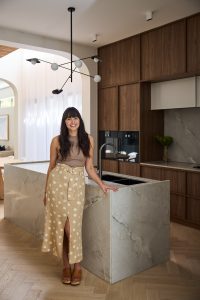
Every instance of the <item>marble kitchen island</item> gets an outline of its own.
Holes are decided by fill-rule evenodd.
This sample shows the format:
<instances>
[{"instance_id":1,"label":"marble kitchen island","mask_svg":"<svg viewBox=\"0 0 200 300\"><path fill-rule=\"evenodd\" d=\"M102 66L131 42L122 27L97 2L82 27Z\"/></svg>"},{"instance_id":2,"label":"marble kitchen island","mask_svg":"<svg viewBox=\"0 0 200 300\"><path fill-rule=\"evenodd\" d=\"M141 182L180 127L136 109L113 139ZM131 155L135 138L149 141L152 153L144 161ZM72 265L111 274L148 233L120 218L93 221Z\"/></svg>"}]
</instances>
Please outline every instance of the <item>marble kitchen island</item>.
<instances>
[{"instance_id":1,"label":"marble kitchen island","mask_svg":"<svg viewBox=\"0 0 200 300\"><path fill-rule=\"evenodd\" d=\"M114 283L120 280L163 262L169 259L169 247L170 219L169 215L170 205L170 200L169 181L157 181L143 178L131 177L143 181L144 183L133 185L126 185L118 184L118 191L104 194L97 185L86 177L86 197L83 220L83 254L84 258L82 265L89 271L110 283ZM5 217L12 222L30 232L41 239L43 230L44 214L43 198L46 175L48 166L48 162L37 162L33 163L27 163L9 164L5 166ZM126 178L127 176L119 175Z\"/></svg>"}]
</instances>

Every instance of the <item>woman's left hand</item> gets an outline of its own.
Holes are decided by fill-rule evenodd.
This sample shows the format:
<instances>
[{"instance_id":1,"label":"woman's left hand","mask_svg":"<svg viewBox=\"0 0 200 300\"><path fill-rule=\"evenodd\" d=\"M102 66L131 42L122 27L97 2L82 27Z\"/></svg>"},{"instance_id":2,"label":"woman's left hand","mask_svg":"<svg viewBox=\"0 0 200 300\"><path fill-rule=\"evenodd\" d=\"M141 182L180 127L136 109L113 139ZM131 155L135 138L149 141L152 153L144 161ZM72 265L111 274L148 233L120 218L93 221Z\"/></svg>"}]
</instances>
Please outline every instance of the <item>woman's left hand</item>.
<instances>
[{"instance_id":1,"label":"woman's left hand","mask_svg":"<svg viewBox=\"0 0 200 300\"><path fill-rule=\"evenodd\" d=\"M113 185L108 185L104 183L101 185L101 189L102 189L104 193L108 192L109 190L116 191L118 190L118 187Z\"/></svg>"}]
</instances>

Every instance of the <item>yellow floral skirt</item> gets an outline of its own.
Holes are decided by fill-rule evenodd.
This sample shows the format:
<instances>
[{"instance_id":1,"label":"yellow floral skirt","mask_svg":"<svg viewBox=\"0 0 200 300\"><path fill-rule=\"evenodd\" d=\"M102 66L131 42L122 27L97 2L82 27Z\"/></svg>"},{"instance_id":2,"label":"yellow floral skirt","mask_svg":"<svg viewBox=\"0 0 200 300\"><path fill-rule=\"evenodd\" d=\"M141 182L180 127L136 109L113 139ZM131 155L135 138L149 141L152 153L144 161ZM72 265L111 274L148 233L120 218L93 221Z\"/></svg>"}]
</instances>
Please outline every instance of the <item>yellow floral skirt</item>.
<instances>
[{"instance_id":1,"label":"yellow floral skirt","mask_svg":"<svg viewBox=\"0 0 200 300\"><path fill-rule=\"evenodd\" d=\"M46 196L47 200L45 210L45 217L44 234L42 248L43 253L52 251L52 253L62 259L63 248L64 228L68 218L70 226L69 251L69 263L72 264L82 261L82 220L85 197L85 188L84 167L77 167L73 168L65 164L59 164L50 172L47 184L47 191Z\"/></svg>"}]
</instances>

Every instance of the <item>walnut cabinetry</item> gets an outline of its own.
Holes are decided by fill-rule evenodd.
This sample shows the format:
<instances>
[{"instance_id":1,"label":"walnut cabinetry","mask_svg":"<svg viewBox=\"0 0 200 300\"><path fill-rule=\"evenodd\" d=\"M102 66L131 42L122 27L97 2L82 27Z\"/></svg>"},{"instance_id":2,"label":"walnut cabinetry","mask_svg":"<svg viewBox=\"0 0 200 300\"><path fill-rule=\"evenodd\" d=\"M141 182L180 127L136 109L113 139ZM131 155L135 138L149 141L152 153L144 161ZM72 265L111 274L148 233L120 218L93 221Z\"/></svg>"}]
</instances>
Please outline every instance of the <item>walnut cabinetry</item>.
<instances>
[{"instance_id":1,"label":"walnut cabinetry","mask_svg":"<svg viewBox=\"0 0 200 300\"><path fill-rule=\"evenodd\" d=\"M99 91L98 110L99 118L98 117L99 124L99 130L118 130L118 88L116 87L111 87L109 88L100 89Z\"/></svg>"},{"instance_id":2,"label":"walnut cabinetry","mask_svg":"<svg viewBox=\"0 0 200 300\"><path fill-rule=\"evenodd\" d=\"M152 179L158 180L162 180L162 168L149 166L141 166L140 169L140 173L141 177Z\"/></svg>"},{"instance_id":3,"label":"walnut cabinetry","mask_svg":"<svg viewBox=\"0 0 200 300\"><path fill-rule=\"evenodd\" d=\"M194 172L187 172L187 195L186 193L187 201L187 219L192 223L196 224L200 226L200 173Z\"/></svg>"},{"instance_id":4,"label":"walnut cabinetry","mask_svg":"<svg viewBox=\"0 0 200 300\"><path fill-rule=\"evenodd\" d=\"M182 74L186 72L186 20L182 20L161 27L141 34L141 80L156 80L171 76Z\"/></svg>"},{"instance_id":5,"label":"walnut cabinetry","mask_svg":"<svg viewBox=\"0 0 200 300\"><path fill-rule=\"evenodd\" d=\"M160 167L140 165L140 175L147 178L161 180L170 180L170 206L171 220L195 227L200 228L200 173L177 169L164 168Z\"/></svg>"},{"instance_id":6,"label":"walnut cabinetry","mask_svg":"<svg viewBox=\"0 0 200 300\"><path fill-rule=\"evenodd\" d=\"M135 176L140 176L140 167L139 163L131 163L123 161L111 160L107 159L103 159L102 162L102 169L105 171L111 172L118 173L126 175Z\"/></svg>"},{"instance_id":7,"label":"walnut cabinetry","mask_svg":"<svg viewBox=\"0 0 200 300\"><path fill-rule=\"evenodd\" d=\"M133 176L140 176L140 165L137 163L121 162L119 162L119 173L122 174Z\"/></svg>"},{"instance_id":8,"label":"walnut cabinetry","mask_svg":"<svg viewBox=\"0 0 200 300\"><path fill-rule=\"evenodd\" d=\"M188 18L187 21L187 71L190 72L195 72L199 73L200 71L200 14L193 16Z\"/></svg>"},{"instance_id":9,"label":"walnut cabinetry","mask_svg":"<svg viewBox=\"0 0 200 300\"><path fill-rule=\"evenodd\" d=\"M140 129L140 85L138 84L131 84L129 85L124 85L119 87L119 130L122 131L139 131Z\"/></svg>"},{"instance_id":10,"label":"walnut cabinetry","mask_svg":"<svg viewBox=\"0 0 200 300\"><path fill-rule=\"evenodd\" d=\"M101 74L102 78L100 85L102 88L107 86L125 84L138 81L140 80L140 37L141 36L137 35L130 38L99 48L99 52L98 55L102 58L102 63L99 64L99 74Z\"/></svg>"},{"instance_id":11,"label":"walnut cabinetry","mask_svg":"<svg viewBox=\"0 0 200 300\"><path fill-rule=\"evenodd\" d=\"M102 159L102 170L111 172L118 173L118 161L114 160Z\"/></svg>"}]
</instances>

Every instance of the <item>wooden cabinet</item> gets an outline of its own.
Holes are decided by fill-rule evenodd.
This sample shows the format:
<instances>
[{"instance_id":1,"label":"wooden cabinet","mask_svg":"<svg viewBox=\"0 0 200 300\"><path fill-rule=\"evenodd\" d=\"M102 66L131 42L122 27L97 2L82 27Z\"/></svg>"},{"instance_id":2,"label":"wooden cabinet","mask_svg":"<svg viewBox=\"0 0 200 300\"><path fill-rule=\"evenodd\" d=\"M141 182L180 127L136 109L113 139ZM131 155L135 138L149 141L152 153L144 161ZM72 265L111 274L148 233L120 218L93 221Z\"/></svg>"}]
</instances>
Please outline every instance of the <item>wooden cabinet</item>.
<instances>
[{"instance_id":1,"label":"wooden cabinet","mask_svg":"<svg viewBox=\"0 0 200 300\"><path fill-rule=\"evenodd\" d=\"M99 91L98 108L98 120L99 130L118 130L118 88L116 87L111 87L109 88L100 89Z\"/></svg>"},{"instance_id":2,"label":"wooden cabinet","mask_svg":"<svg viewBox=\"0 0 200 300\"><path fill-rule=\"evenodd\" d=\"M122 131L139 131L140 129L140 85L138 84L131 84L129 85L124 85L119 87L119 130Z\"/></svg>"},{"instance_id":3,"label":"wooden cabinet","mask_svg":"<svg viewBox=\"0 0 200 300\"><path fill-rule=\"evenodd\" d=\"M132 84L128 85L124 85L119 87L112 87L99 89L98 112L99 126L99 130L102 130L139 131L140 125L140 84Z\"/></svg>"},{"instance_id":4,"label":"wooden cabinet","mask_svg":"<svg viewBox=\"0 0 200 300\"><path fill-rule=\"evenodd\" d=\"M186 205L185 196L178 195L176 194L172 194L171 192L170 197L170 217L172 220L173 221L184 221L186 217Z\"/></svg>"},{"instance_id":5,"label":"wooden cabinet","mask_svg":"<svg viewBox=\"0 0 200 300\"><path fill-rule=\"evenodd\" d=\"M140 165L137 163L121 162L119 162L119 173L122 174L133 176L140 176Z\"/></svg>"},{"instance_id":6,"label":"wooden cabinet","mask_svg":"<svg viewBox=\"0 0 200 300\"><path fill-rule=\"evenodd\" d=\"M190 196L195 197L200 199L200 173L196 172L187 172L187 196Z\"/></svg>"},{"instance_id":7,"label":"wooden cabinet","mask_svg":"<svg viewBox=\"0 0 200 300\"><path fill-rule=\"evenodd\" d=\"M187 220L193 224L195 224L200 226L200 173L194 172L187 172Z\"/></svg>"},{"instance_id":8,"label":"wooden cabinet","mask_svg":"<svg viewBox=\"0 0 200 300\"><path fill-rule=\"evenodd\" d=\"M107 87L105 86L124 84L134 82L140 80L140 36L136 35L127 39L102 47L98 49L98 54L102 61L99 65L99 74L101 74L102 78L100 85L102 87Z\"/></svg>"},{"instance_id":9,"label":"wooden cabinet","mask_svg":"<svg viewBox=\"0 0 200 300\"><path fill-rule=\"evenodd\" d=\"M102 162L102 167L103 171L106 171L118 173L126 175L135 176L140 176L140 165L137 163L133 163L120 161L105 159L103 159Z\"/></svg>"},{"instance_id":10,"label":"wooden cabinet","mask_svg":"<svg viewBox=\"0 0 200 300\"><path fill-rule=\"evenodd\" d=\"M178 170L174 169L163 168L162 171L162 179L165 180L170 180L170 189L171 193L177 193L175 194L185 195L186 191L186 175L185 171Z\"/></svg>"},{"instance_id":11,"label":"wooden cabinet","mask_svg":"<svg viewBox=\"0 0 200 300\"><path fill-rule=\"evenodd\" d=\"M186 210L185 189L185 184L186 176L184 171L159 167L151 166L141 165L140 171L141 177L153 179L158 180L170 180L170 218L175 221L184 221L186 217Z\"/></svg>"},{"instance_id":12,"label":"wooden cabinet","mask_svg":"<svg viewBox=\"0 0 200 300\"><path fill-rule=\"evenodd\" d=\"M118 173L118 161L113 160L103 159L102 162L102 169L103 171L107 171L111 172Z\"/></svg>"},{"instance_id":13,"label":"wooden cabinet","mask_svg":"<svg viewBox=\"0 0 200 300\"><path fill-rule=\"evenodd\" d=\"M200 72L200 14L193 16L188 18L187 21L187 71L190 72Z\"/></svg>"},{"instance_id":14,"label":"wooden cabinet","mask_svg":"<svg viewBox=\"0 0 200 300\"><path fill-rule=\"evenodd\" d=\"M154 80L185 73L186 71L186 20L181 20L164 26L154 30L147 32L141 34L141 80Z\"/></svg>"},{"instance_id":15,"label":"wooden cabinet","mask_svg":"<svg viewBox=\"0 0 200 300\"><path fill-rule=\"evenodd\" d=\"M154 179L159 180L170 180L170 216L171 220L177 222L194 227L199 228L200 230L200 173L184 170L168 168L145 165L140 164L140 176L146 178Z\"/></svg>"},{"instance_id":16,"label":"wooden cabinet","mask_svg":"<svg viewBox=\"0 0 200 300\"><path fill-rule=\"evenodd\" d=\"M158 167L146 166L141 165L140 168L140 173L141 177L152 179L158 180L162 180L162 168Z\"/></svg>"},{"instance_id":17,"label":"wooden cabinet","mask_svg":"<svg viewBox=\"0 0 200 300\"><path fill-rule=\"evenodd\" d=\"M170 216L171 220L176 221L182 221L184 222L186 218L186 199L185 195L186 191L186 172L184 171L173 169L163 168L162 171L162 180L170 180Z\"/></svg>"}]
</instances>

